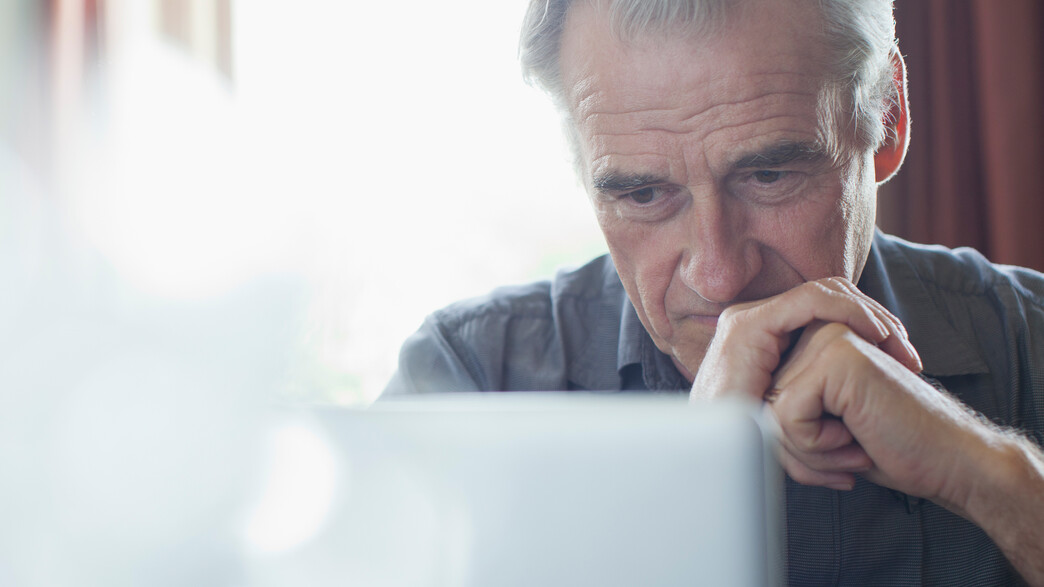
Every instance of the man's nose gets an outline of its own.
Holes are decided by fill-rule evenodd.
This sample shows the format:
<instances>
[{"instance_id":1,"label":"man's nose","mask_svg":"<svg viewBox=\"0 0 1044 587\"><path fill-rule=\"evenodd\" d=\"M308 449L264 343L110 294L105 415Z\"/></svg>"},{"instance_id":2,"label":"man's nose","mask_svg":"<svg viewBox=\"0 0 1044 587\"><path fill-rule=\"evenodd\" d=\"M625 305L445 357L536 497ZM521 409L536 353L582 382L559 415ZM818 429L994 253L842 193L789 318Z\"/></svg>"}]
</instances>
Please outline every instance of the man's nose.
<instances>
[{"instance_id":1,"label":"man's nose","mask_svg":"<svg viewBox=\"0 0 1044 587\"><path fill-rule=\"evenodd\" d=\"M742 300L742 294L761 269L761 256L755 241L749 236L749 220L741 203L722 201L716 197L700 202L694 202L685 221L685 245L678 267L679 275L685 285L707 301L723 304Z\"/></svg>"}]
</instances>

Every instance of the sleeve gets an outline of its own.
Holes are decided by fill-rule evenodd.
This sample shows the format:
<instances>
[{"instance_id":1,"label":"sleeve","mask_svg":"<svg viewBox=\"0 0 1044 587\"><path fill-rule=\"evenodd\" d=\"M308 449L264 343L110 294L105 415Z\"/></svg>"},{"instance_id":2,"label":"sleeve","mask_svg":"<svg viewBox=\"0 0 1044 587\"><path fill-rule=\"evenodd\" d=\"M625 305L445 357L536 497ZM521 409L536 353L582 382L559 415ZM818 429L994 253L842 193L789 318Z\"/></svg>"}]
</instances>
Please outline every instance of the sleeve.
<instances>
[{"instance_id":1,"label":"sleeve","mask_svg":"<svg viewBox=\"0 0 1044 587\"><path fill-rule=\"evenodd\" d=\"M1022 334L1017 355L1021 364L1018 386L1021 391L1018 426L1044 451L1044 302L1044 280L1041 275L1023 270L1020 284L1023 288L1023 312L1025 312L1025 330Z\"/></svg>"},{"instance_id":2,"label":"sleeve","mask_svg":"<svg viewBox=\"0 0 1044 587\"><path fill-rule=\"evenodd\" d=\"M442 392L479 391L481 387L475 376L468 370L459 354L446 337L436 316L429 316L418 330L404 342L400 352L398 368L380 397L420 393Z\"/></svg>"}]
</instances>

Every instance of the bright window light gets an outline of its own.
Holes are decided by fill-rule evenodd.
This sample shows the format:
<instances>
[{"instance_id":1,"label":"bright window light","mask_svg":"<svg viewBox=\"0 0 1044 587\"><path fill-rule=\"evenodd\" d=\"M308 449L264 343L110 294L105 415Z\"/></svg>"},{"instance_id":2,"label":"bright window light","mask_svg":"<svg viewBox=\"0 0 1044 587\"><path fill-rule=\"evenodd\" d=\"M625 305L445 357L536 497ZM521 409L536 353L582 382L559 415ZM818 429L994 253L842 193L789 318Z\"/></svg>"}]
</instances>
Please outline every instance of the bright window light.
<instances>
[{"instance_id":1,"label":"bright window light","mask_svg":"<svg viewBox=\"0 0 1044 587\"><path fill-rule=\"evenodd\" d=\"M104 148L76 148L77 141L66 141L68 205L73 227L119 276L149 300L196 302L217 299L274 276L301 292L290 312L300 319L290 345L290 370L283 388L287 397L356 404L374 399L395 369L399 346L427 314L455 300L484 293L498 285L550 277L558 266L580 264L605 250L585 194L575 178L557 115L544 95L522 83L515 53L524 3L466 0L449 5L422 1L348 3L317 0L247 0L231 3L232 74L229 80L213 64L159 32L160 2L111 2L101 111L93 128L103 128ZM193 10L213 3L194 0Z\"/></svg>"},{"instance_id":2,"label":"bright window light","mask_svg":"<svg viewBox=\"0 0 1044 587\"><path fill-rule=\"evenodd\" d=\"M252 0L235 4L236 99L258 134L255 143L277 154L278 164L260 166L270 171L269 189L296 202L307 226L297 263L315 286L301 380L303 394L320 391L341 399L370 399L379 391L394 368L398 347L430 311L460 298L484 293L496 285L550 276L556 266L580 263L605 250L586 198L574 176L557 117L545 96L521 83L516 50L524 3L468 0L450 5L421 1L386 3L277 2Z\"/></svg>"}]
</instances>

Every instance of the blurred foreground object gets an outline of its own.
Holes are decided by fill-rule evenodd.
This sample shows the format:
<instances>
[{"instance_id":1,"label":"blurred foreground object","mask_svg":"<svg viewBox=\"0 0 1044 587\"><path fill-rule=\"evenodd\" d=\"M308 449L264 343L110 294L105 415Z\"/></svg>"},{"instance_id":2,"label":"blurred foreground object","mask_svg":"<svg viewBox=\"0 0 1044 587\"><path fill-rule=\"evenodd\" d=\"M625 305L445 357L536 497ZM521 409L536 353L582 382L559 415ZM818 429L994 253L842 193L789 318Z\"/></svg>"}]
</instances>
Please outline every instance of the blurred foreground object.
<instances>
[{"instance_id":1,"label":"blurred foreground object","mask_svg":"<svg viewBox=\"0 0 1044 587\"><path fill-rule=\"evenodd\" d=\"M215 150L233 139L219 81L199 82L200 73L154 40L136 45L140 66L98 61L100 23L109 22L114 41L124 21L103 21L102 13L130 17L147 2L15 2L0 5L0 270L0 467L0 513L6 521L0 536L0 584L14 586L230 585L240 583L243 572L237 533L259 474L259 412L284 385L297 329L300 284L294 277L260 269L240 252L252 244L247 222L205 231L213 217L203 214L238 194L221 193L232 165L208 175L206 165L215 151L158 153L155 145L176 145L179 137L211 135ZM192 106L173 110L168 120L153 110L161 101L132 100L117 111L114 97L134 96L112 91L121 70L141 72L157 66L164 75L150 97L180 100ZM163 252L174 249L193 253L180 266ZM209 273L224 277L220 282L199 280ZM186 193L206 206L186 204Z\"/></svg>"},{"instance_id":2,"label":"blurred foreground object","mask_svg":"<svg viewBox=\"0 0 1044 587\"><path fill-rule=\"evenodd\" d=\"M369 409L305 410L284 420L269 465L297 483L298 491L267 491L255 514L263 522L270 501L295 494L303 499L290 500L305 523L323 511L323 523L274 536L284 542L273 542L262 524L251 524L250 585L272 585L478 586L771 585L782 578L780 500L782 478L752 405L728 402L688 405L685 397L528 393L524 394L448 394L420 399L380 401ZM295 454L296 475L289 475L287 454Z\"/></svg>"}]
</instances>

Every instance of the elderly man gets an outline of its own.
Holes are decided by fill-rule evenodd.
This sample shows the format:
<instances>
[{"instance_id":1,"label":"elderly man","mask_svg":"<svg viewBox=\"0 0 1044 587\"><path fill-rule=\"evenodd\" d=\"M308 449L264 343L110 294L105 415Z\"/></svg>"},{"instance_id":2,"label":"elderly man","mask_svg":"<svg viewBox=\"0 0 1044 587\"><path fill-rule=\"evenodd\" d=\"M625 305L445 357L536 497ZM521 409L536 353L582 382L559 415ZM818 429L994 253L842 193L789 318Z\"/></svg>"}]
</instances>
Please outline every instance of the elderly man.
<instances>
[{"instance_id":1,"label":"elderly man","mask_svg":"<svg viewBox=\"0 0 1044 587\"><path fill-rule=\"evenodd\" d=\"M526 76L549 92L565 117L581 174L611 254L539 285L501 289L487 297L458 304L434 314L403 347L400 366L386 393L458 390L687 390L700 399L741 393L767 402L782 428L779 455L787 474L787 573L794 584L971 584L1044 583L1044 462L1039 447L1044 425L1044 275L990 264L975 252L915 245L875 232L876 188L902 165L909 133L904 66L896 46L890 0L532 0L523 29L521 55Z\"/></svg>"}]
</instances>

